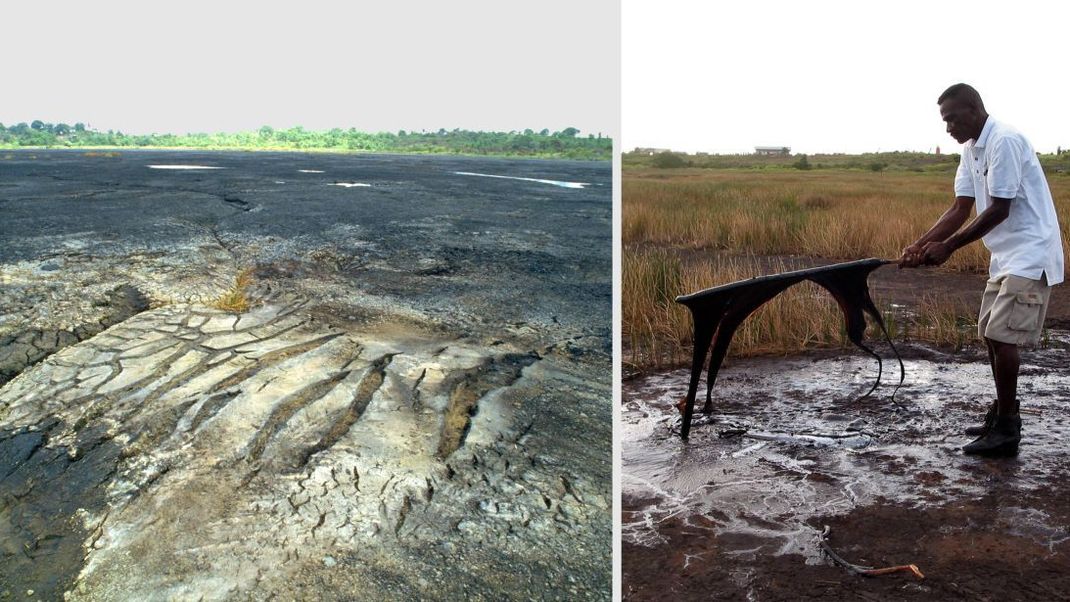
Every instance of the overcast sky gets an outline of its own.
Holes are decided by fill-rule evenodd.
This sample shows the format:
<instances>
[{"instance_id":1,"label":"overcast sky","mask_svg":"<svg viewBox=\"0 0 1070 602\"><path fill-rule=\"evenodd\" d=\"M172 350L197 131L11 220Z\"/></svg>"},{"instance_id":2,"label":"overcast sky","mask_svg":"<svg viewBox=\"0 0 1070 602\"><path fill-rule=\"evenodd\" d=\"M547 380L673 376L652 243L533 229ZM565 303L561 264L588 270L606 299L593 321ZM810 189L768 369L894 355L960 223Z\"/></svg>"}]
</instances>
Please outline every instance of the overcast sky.
<instances>
[{"instance_id":1,"label":"overcast sky","mask_svg":"<svg viewBox=\"0 0 1070 602\"><path fill-rule=\"evenodd\" d=\"M679 0L623 0L622 149L639 146L726 153L752 152L755 145L791 146L793 152L852 152L904 150L957 152L960 146L945 133L935 100L946 87L961 80L978 88L991 115L1020 129L1040 152L1054 152L1057 146L1070 149L1070 35L1070 3L1021 0L1014 2L897 2L781 1L719 2Z\"/></svg>"},{"instance_id":2,"label":"overcast sky","mask_svg":"<svg viewBox=\"0 0 1070 602\"><path fill-rule=\"evenodd\" d=\"M619 122L619 61L620 11L617 0L502 2L495 0L318 2L281 2L191 1L166 3L99 1L87 2L5 2L0 7L5 53L0 79L0 122L85 122L100 130L115 129L128 133L254 130L262 125L316 129L355 127L367 131L466 129L500 131L576 127L582 133L616 134Z\"/></svg>"}]
</instances>

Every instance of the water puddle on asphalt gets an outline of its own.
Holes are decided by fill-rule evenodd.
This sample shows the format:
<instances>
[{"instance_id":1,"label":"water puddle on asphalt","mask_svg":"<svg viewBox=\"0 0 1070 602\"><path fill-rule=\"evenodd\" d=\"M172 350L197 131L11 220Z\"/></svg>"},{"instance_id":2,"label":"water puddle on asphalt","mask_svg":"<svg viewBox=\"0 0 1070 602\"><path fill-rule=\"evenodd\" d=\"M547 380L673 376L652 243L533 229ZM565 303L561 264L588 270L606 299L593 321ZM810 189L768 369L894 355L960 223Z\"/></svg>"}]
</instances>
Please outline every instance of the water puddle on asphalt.
<instances>
[{"instance_id":1,"label":"water puddle on asphalt","mask_svg":"<svg viewBox=\"0 0 1070 602\"><path fill-rule=\"evenodd\" d=\"M623 393L623 537L632 544L654 546L666 542L658 527L669 520L682 521L687 528L716 535L725 554L802 554L810 564L822 563L820 550L814 545L820 517L845 514L864 506L887 505L923 509L984 495L994 484L1020 492L1043 491L1070 469L1064 450L1070 427L1065 418L1065 400L1070 394L1070 371L1065 370L1065 340L1055 349L1024 353L1018 391L1023 409L1023 441L1018 459L980 459L964 456L958 448L971 440L961 430L979 421L994 396L989 366L978 355L970 362L933 352L905 361L906 380L896 396L900 409L889 399L899 373L886 362L883 383L869 399L855 401L876 379L876 361L860 356L739 359L723 368L713 392L714 410L709 416L699 413L706 390L702 382L689 442L679 439L680 416L674 404L687 393L688 369L653 375L625 383ZM1046 522L1044 513L1008 508L1022 527L1047 543L1060 527Z\"/></svg>"},{"instance_id":2,"label":"water puddle on asphalt","mask_svg":"<svg viewBox=\"0 0 1070 602\"><path fill-rule=\"evenodd\" d=\"M547 184L567 188L578 189L582 189L590 185L589 183L573 182L534 178L508 176L487 174L468 172L454 172L454 174L459 175L506 179L525 181Z\"/></svg>"},{"instance_id":3,"label":"water puddle on asphalt","mask_svg":"<svg viewBox=\"0 0 1070 602\"><path fill-rule=\"evenodd\" d=\"M205 170L226 169L223 167L198 165L176 164L165 164L161 165L148 165L147 167L151 169L172 170Z\"/></svg>"}]
</instances>

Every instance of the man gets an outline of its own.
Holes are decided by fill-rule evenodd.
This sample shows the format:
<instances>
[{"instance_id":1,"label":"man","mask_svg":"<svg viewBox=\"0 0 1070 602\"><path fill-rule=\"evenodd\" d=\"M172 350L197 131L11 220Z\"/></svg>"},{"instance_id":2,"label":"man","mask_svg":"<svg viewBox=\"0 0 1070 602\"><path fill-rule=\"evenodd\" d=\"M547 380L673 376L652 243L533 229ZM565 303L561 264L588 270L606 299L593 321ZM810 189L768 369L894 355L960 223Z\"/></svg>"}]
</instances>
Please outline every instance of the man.
<instances>
[{"instance_id":1,"label":"man","mask_svg":"<svg viewBox=\"0 0 1070 602\"><path fill-rule=\"evenodd\" d=\"M977 90L961 82L948 88L938 99L941 117L947 125L947 132L958 142L964 145L955 181L955 201L929 231L903 251L899 267L943 264L956 250L980 238L991 252L989 279L982 299L977 332L985 341L995 383L997 398L981 426L968 428L965 433L980 436L962 449L967 454L1003 456L1016 455L1021 437L1021 422L1016 392L1019 367L1019 346L1034 346L1039 340L1051 288L1063 280L1063 252L1054 204L1040 164L1030 143L1018 131L989 117ZM964 227L972 206L976 206L977 216Z\"/></svg>"}]
</instances>

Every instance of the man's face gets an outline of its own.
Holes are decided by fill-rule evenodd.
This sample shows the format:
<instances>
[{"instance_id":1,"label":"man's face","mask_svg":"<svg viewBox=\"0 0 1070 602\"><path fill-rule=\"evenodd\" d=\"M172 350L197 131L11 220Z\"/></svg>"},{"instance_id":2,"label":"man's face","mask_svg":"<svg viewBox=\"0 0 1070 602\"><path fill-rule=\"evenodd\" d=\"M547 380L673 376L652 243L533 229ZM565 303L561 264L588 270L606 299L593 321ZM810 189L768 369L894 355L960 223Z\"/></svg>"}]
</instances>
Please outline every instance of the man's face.
<instances>
[{"instance_id":1,"label":"man's face","mask_svg":"<svg viewBox=\"0 0 1070 602\"><path fill-rule=\"evenodd\" d=\"M984 124L984 120L979 110L971 105L954 98L946 100L939 105L941 117L946 124L946 130L960 145L971 139L976 139L980 134Z\"/></svg>"}]
</instances>

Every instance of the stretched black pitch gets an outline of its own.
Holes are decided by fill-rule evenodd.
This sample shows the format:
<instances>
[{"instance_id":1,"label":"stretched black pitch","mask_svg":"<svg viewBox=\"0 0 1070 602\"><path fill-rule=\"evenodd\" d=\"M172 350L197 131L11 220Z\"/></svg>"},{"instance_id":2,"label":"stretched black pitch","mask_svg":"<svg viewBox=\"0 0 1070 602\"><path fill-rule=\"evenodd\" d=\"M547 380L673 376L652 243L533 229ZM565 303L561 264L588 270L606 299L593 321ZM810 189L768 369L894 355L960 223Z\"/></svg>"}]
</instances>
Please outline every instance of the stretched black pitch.
<instances>
[{"instance_id":1,"label":"stretched black pitch","mask_svg":"<svg viewBox=\"0 0 1070 602\"><path fill-rule=\"evenodd\" d=\"M891 340L881 316L870 297L867 282L869 274L877 268L894 261L871 258L861 260L759 277L720 286L676 298L677 302L687 306L692 315L694 326L694 352L688 394L684 401L681 437L687 439L691 422L699 380L707 354L712 349L707 376L706 398L703 413L712 412L711 391L732 338L742 322L759 307L788 288L805 280L812 281L829 291L838 303L845 316L847 336L854 344L878 360L878 376L873 386L861 399L871 394L879 384L883 369L881 358L862 342L866 325L865 314L869 314L877 323L896 356L900 366L900 386L905 378L905 370L901 359Z\"/></svg>"}]
</instances>

